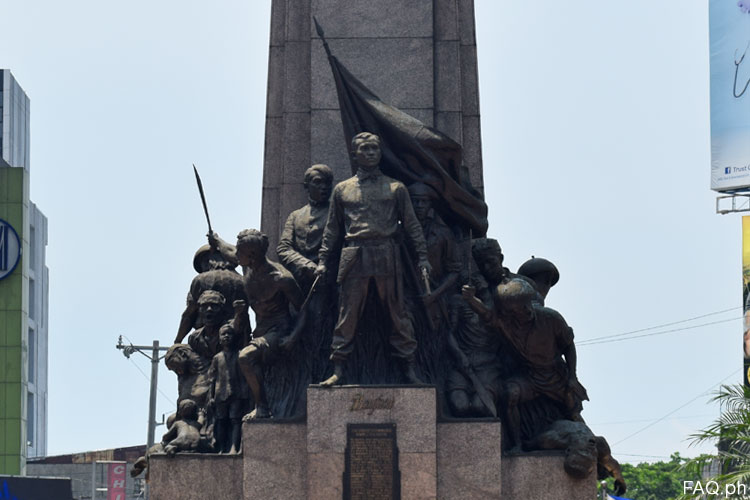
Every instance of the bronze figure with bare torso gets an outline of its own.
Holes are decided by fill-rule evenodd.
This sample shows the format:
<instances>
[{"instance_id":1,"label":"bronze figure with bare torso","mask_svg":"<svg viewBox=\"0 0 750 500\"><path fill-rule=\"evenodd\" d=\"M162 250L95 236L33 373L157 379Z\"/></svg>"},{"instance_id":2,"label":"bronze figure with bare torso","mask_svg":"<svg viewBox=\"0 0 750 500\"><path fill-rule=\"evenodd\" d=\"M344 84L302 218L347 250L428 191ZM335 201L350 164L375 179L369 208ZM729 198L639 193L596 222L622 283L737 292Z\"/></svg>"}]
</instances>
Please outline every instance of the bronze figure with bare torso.
<instances>
[{"instance_id":1,"label":"bronze figure with bare torso","mask_svg":"<svg viewBox=\"0 0 750 500\"><path fill-rule=\"evenodd\" d=\"M264 385L263 367L272 363L281 343L288 335L293 325L290 306L299 309L303 301L302 292L291 274L280 264L270 261L266 256L268 245L268 237L263 233L254 229L247 229L239 232L235 247L223 241L217 242L222 251L236 257L243 269L244 286L249 305L255 313L256 325L251 342L239 352L239 363L243 374L251 390L256 408L244 418L270 418L271 416ZM249 329L249 319L246 312L236 316L235 327L241 331ZM304 321L304 312L299 317L300 321Z\"/></svg>"}]
</instances>

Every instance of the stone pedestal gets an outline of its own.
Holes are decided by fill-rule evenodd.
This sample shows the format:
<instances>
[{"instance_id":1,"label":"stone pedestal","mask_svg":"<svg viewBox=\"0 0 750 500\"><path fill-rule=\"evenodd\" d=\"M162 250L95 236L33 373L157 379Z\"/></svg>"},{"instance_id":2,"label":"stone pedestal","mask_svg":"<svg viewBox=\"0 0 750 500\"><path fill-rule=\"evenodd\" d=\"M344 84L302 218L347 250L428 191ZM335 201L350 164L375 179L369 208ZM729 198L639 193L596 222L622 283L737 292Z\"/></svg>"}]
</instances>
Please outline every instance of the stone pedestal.
<instances>
[{"instance_id":1,"label":"stone pedestal","mask_svg":"<svg viewBox=\"0 0 750 500\"><path fill-rule=\"evenodd\" d=\"M305 449L306 426L302 423L281 423L270 420L261 420L243 425L243 452L244 456L242 478L245 499L254 499L259 498L270 499L275 498L288 500L305 499L307 468Z\"/></svg>"},{"instance_id":2,"label":"stone pedestal","mask_svg":"<svg viewBox=\"0 0 750 500\"><path fill-rule=\"evenodd\" d=\"M501 462L501 429L498 421L461 421L440 423L437 426L438 474L438 498L442 499L481 500L500 499L502 487Z\"/></svg>"},{"instance_id":3,"label":"stone pedestal","mask_svg":"<svg viewBox=\"0 0 750 500\"><path fill-rule=\"evenodd\" d=\"M564 470L563 464L564 458L563 454L535 453L529 455L507 456L503 458L503 494L506 499L542 499L591 500L597 497L596 471L589 478L578 480L571 478Z\"/></svg>"},{"instance_id":4,"label":"stone pedestal","mask_svg":"<svg viewBox=\"0 0 750 500\"><path fill-rule=\"evenodd\" d=\"M204 500L208 498L215 500L237 500L243 498L243 457L239 456L199 454L179 454L172 458L162 455L152 455L149 460L149 500Z\"/></svg>"},{"instance_id":5,"label":"stone pedestal","mask_svg":"<svg viewBox=\"0 0 750 500\"><path fill-rule=\"evenodd\" d=\"M501 431L499 421L469 421L438 423L436 391L433 386L348 386L329 388L311 386L307 392L307 424L263 422L248 423L243 427L244 474L245 498L275 498L328 500L343 498L347 424L395 424L402 500L440 499L444 500L499 499L501 491ZM259 447L255 442L268 441Z\"/></svg>"},{"instance_id":6,"label":"stone pedestal","mask_svg":"<svg viewBox=\"0 0 750 500\"><path fill-rule=\"evenodd\" d=\"M307 410L307 451L309 476L307 482L309 499L323 499L342 498L345 450L347 443L347 424L360 424L391 423L396 425L396 430L402 499L437 499L437 449L436 392L434 387L397 387L391 386L375 387L345 386L332 388L309 387L308 391Z\"/></svg>"},{"instance_id":7,"label":"stone pedestal","mask_svg":"<svg viewBox=\"0 0 750 500\"><path fill-rule=\"evenodd\" d=\"M348 386L329 388L310 386L307 395L307 420L303 421L262 420L243 424L243 452L241 456L180 454L171 459L163 455L152 456L150 463L151 500L188 500L208 498L223 500L255 499L304 500L330 500L343 498L347 443L347 425L352 424L391 424L395 426L398 472L401 500L489 500L592 500L596 495L595 476L584 480L572 480L563 470L563 455L535 454L502 458L501 450L501 426L499 420L487 419L438 422L436 389L432 386Z\"/></svg>"}]
</instances>

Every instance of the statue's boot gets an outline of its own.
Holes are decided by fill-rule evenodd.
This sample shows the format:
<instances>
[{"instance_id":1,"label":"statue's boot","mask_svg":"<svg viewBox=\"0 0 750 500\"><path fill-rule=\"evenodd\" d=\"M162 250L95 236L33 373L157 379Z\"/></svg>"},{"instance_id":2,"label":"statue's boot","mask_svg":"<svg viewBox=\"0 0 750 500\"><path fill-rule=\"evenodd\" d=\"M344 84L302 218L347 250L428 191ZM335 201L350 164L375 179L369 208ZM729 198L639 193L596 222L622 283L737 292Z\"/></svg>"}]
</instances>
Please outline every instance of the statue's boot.
<instances>
[{"instance_id":1,"label":"statue's boot","mask_svg":"<svg viewBox=\"0 0 750 500\"><path fill-rule=\"evenodd\" d=\"M412 384L421 385L425 383L417 376L416 372L416 368L415 361L412 359L404 361L403 370L404 376L408 384Z\"/></svg>"},{"instance_id":2,"label":"statue's boot","mask_svg":"<svg viewBox=\"0 0 750 500\"><path fill-rule=\"evenodd\" d=\"M259 419L272 418L273 416L269 408L265 405L258 404L255 409L243 417L243 423L250 420Z\"/></svg>"},{"instance_id":3,"label":"statue's boot","mask_svg":"<svg viewBox=\"0 0 750 500\"><path fill-rule=\"evenodd\" d=\"M340 363L334 363L334 371L333 375L319 384L322 387L330 387L336 385L340 385L343 381L343 365Z\"/></svg>"}]
</instances>

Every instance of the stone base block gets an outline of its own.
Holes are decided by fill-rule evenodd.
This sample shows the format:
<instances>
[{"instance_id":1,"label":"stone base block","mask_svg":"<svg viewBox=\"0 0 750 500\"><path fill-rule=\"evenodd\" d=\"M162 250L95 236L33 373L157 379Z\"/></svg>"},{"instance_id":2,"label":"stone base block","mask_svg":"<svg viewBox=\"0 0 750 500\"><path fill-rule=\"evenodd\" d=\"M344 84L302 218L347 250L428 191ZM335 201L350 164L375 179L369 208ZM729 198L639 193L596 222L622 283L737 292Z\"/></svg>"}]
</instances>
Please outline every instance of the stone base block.
<instances>
[{"instance_id":1,"label":"stone base block","mask_svg":"<svg viewBox=\"0 0 750 500\"><path fill-rule=\"evenodd\" d=\"M322 499L339 499L343 498L343 481L338 478L343 478L345 467L345 458L343 453L312 453L307 455L308 465L307 490L309 498Z\"/></svg>"},{"instance_id":2,"label":"stone base block","mask_svg":"<svg viewBox=\"0 0 750 500\"><path fill-rule=\"evenodd\" d=\"M438 496L441 500L479 500L500 499L502 487L501 474L501 425L499 421L464 421L441 423L437 424Z\"/></svg>"},{"instance_id":3,"label":"stone base block","mask_svg":"<svg viewBox=\"0 0 750 500\"><path fill-rule=\"evenodd\" d=\"M215 500L237 500L243 498L243 485L241 480L243 472L243 457L238 455L188 454L178 454L175 458L170 458L165 455L152 455L149 460L149 484L151 500L204 500L208 498Z\"/></svg>"},{"instance_id":4,"label":"stone base block","mask_svg":"<svg viewBox=\"0 0 750 500\"><path fill-rule=\"evenodd\" d=\"M311 386L307 394L307 441L308 499L326 500L342 498L348 424L395 424L402 500L433 500L437 498L436 417L436 392L434 386L346 386L327 388Z\"/></svg>"},{"instance_id":5,"label":"stone base block","mask_svg":"<svg viewBox=\"0 0 750 500\"><path fill-rule=\"evenodd\" d=\"M242 476L244 487L244 496L239 498L253 499L257 498L287 500L306 500L307 457L306 448L306 425L302 423L288 423L265 420L243 424L243 451L244 459Z\"/></svg>"},{"instance_id":6,"label":"stone base block","mask_svg":"<svg viewBox=\"0 0 750 500\"><path fill-rule=\"evenodd\" d=\"M597 498L595 470L588 478L577 480L570 477L563 468L564 456L560 454L553 455L547 454L530 454L532 455L509 456L503 457L502 468L502 491L504 499L521 500L591 500Z\"/></svg>"},{"instance_id":7,"label":"stone base block","mask_svg":"<svg viewBox=\"0 0 750 500\"><path fill-rule=\"evenodd\" d=\"M395 386L343 386L328 388L309 386L307 394L307 452L312 453L328 452L345 453L347 424L392 423L397 425L397 443L400 453L436 453L436 391L434 386Z\"/></svg>"},{"instance_id":8,"label":"stone base block","mask_svg":"<svg viewBox=\"0 0 750 500\"><path fill-rule=\"evenodd\" d=\"M438 498L437 493L437 474L436 453L402 453L399 457L399 461L401 476L401 498L404 500L434 500Z\"/></svg>"}]
</instances>

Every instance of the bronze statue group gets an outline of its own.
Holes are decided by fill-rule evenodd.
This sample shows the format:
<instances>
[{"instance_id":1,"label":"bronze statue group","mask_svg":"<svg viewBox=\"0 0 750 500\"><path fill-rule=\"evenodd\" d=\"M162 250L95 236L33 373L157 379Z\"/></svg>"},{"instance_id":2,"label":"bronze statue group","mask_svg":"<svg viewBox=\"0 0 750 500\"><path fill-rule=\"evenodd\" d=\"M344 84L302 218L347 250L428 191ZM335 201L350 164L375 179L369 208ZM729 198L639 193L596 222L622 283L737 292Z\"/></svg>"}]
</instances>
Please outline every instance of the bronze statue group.
<instances>
[{"instance_id":1,"label":"bronze statue group","mask_svg":"<svg viewBox=\"0 0 750 500\"><path fill-rule=\"evenodd\" d=\"M596 467L601 477L614 475L620 494L625 482L605 440L593 434L581 418L582 401L589 399L576 374L576 354L573 332L560 314L544 305L547 294L560 278L555 265L545 259L532 258L513 273L503 266L503 255L497 240L472 237L472 231L444 214L444 193L432 183L416 179L408 185L382 172L381 138L364 131L350 141L355 175L334 185L332 169L319 163L308 168L303 179L310 203L288 215L276 252L279 262L268 258L269 237L256 229L242 230L231 245L210 230L207 243L197 251L193 264L198 274L192 281L174 344L166 354L166 365L178 375L178 410L165 437L155 450L173 454L178 451L240 453L242 420L303 417L308 384L429 384L437 386L442 418L502 418L506 453L544 449L566 450L565 468L572 476L585 477ZM254 312L255 328L251 328L249 309Z\"/></svg>"}]
</instances>

